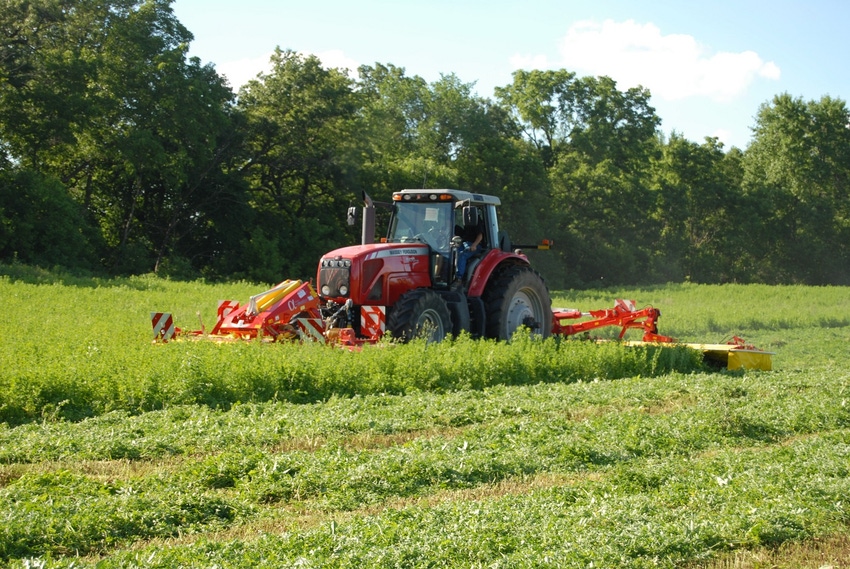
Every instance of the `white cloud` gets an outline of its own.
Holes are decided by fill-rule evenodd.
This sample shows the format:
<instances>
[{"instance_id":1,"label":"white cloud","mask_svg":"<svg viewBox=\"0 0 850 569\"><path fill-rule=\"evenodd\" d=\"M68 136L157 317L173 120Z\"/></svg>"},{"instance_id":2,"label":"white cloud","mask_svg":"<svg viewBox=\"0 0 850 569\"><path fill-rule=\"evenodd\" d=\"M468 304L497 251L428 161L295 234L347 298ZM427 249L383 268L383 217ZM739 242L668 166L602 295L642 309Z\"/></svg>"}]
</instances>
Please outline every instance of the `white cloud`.
<instances>
[{"instance_id":1,"label":"white cloud","mask_svg":"<svg viewBox=\"0 0 850 569\"><path fill-rule=\"evenodd\" d=\"M360 64L355 60L349 57L342 50L331 50L315 54L322 62L323 67L328 68L335 68L349 71L349 75L355 74Z\"/></svg>"},{"instance_id":2,"label":"white cloud","mask_svg":"<svg viewBox=\"0 0 850 569\"><path fill-rule=\"evenodd\" d=\"M583 74L610 76L623 88L641 85L651 90L653 96L672 101L694 96L702 96L725 102L740 97L757 78L776 80L780 77L780 68L774 62L766 62L755 52L713 52L691 36L683 34L663 35L658 27L650 23L642 24L629 20L622 22L607 20L602 23L591 21L582 21L573 25L559 44L560 59L553 64L540 66L548 61L545 56L514 56L511 61L515 68L544 68L561 67Z\"/></svg>"},{"instance_id":3,"label":"white cloud","mask_svg":"<svg viewBox=\"0 0 850 569\"><path fill-rule=\"evenodd\" d=\"M225 76L230 84L232 89L237 90L260 73L268 73L272 70L270 60L273 52L269 52L255 58L245 58L237 60L225 62L217 65L216 69L219 74Z\"/></svg>"},{"instance_id":4,"label":"white cloud","mask_svg":"<svg viewBox=\"0 0 850 569\"><path fill-rule=\"evenodd\" d=\"M272 72L271 59L273 52L267 52L266 54L253 58L246 58L225 62L216 66L218 73L225 76L233 89L237 90L251 80L256 78L259 73L267 74ZM347 56L340 50L332 50L315 54L320 60L325 68L336 68L349 70L349 75L354 75L360 64L353 59Z\"/></svg>"},{"instance_id":5,"label":"white cloud","mask_svg":"<svg viewBox=\"0 0 850 569\"><path fill-rule=\"evenodd\" d=\"M727 147L732 146L731 142L732 140L732 133L728 129L722 128L718 128L713 132L711 136L716 138Z\"/></svg>"}]
</instances>

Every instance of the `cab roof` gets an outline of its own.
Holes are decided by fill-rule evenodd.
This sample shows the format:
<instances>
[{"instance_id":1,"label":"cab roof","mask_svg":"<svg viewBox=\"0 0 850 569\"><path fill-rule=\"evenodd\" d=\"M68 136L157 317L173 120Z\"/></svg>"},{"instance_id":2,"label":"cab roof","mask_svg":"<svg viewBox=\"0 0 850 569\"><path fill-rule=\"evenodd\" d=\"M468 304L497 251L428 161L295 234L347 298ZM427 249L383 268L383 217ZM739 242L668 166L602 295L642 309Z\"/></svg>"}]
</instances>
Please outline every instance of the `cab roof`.
<instances>
[{"instance_id":1,"label":"cab roof","mask_svg":"<svg viewBox=\"0 0 850 569\"><path fill-rule=\"evenodd\" d=\"M400 201L431 202L438 201L447 201L446 196L451 196L451 200L455 202L464 202L470 205L492 205L497 206L501 203L499 198L490 195L474 193L462 190L452 189L406 189L393 193L393 201Z\"/></svg>"}]
</instances>

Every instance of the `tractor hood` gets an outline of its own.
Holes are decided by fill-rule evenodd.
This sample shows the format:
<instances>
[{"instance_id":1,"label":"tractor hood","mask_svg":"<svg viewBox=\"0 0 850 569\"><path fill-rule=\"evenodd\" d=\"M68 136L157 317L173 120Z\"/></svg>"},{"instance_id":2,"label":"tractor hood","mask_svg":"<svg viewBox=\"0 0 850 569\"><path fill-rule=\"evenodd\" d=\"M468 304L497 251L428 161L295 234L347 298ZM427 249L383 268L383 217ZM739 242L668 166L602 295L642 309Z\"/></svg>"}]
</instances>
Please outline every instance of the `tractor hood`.
<instances>
[{"instance_id":1,"label":"tractor hood","mask_svg":"<svg viewBox=\"0 0 850 569\"><path fill-rule=\"evenodd\" d=\"M430 267L431 263L429 246L421 243L378 243L345 247L326 253L320 260L317 274L318 292L325 299L342 303L351 299L355 305L393 305L399 292L415 288L431 286Z\"/></svg>"}]
</instances>

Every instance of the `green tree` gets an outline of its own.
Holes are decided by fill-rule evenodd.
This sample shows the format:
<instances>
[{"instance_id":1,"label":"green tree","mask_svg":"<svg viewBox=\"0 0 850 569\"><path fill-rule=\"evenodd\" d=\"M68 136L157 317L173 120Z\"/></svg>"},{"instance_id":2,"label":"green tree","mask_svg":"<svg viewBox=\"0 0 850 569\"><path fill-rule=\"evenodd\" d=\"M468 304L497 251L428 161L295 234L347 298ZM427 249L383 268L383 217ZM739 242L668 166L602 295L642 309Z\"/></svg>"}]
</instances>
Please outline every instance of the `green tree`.
<instances>
[{"instance_id":1,"label":"green tree","mask_svg":"<svg viewBox=\"0 0 850 569\"><path fill-rule=\"evenodd\" d=\"M723 145L715 138L706 138L703 144L698 144L674 133L668 143L662 146L662 156L655 163L655 180L658 202L654 219L660 230L660 238L657 244L656 274L667 281L691 280L695 282L726 282L743 278L738 272L741 242L744 237L741 230L746 228L746 221L739 213L746 209L746 197L741 194L741 152L734 148L728 153L724 152Z\"/></svg>"},{"instance_id":2,"label":"green tree","mask_svg":"<svg viewBox=\"0 0 850 569\"><path fill-rule=\"evenodd\" d=\"M462 83L454 76L448 76L431 86L420 76L407 77L404 69L391 65L378 65L359 67L358 91L362 97L361 143L363 150L363 159L361 174L362 184L379 198L388 199L392 191L405 188L453 186L458 184L455 160L465 144L459 127L468 116L468 109L475 104L470 95L470 86Z\"/></svg>"},{"instance_id":3,"label":"green tree","mask_svg":"<svg viewBox=\"0 0 850 569\"><path fill-rule=\"evenodd\" d=\"M92 228L87 225L82 207L69 197L65 187L55 178L46 177L29 169L7 168L0 170L0 259L13 260L24 263L49 267L56 266L93 269L95 265L90 241L95 238Z\"/></svg>"},{"instance_id":4,"label":"green tree","mask_svg":"<svg viewBox=\"0 0 850 569\"><path fill-rule=\"evenodd\" d=\"M246 120L243 165L241 170L249 185L251 204L256 213L253 227L243 228L245 245L254 262L241 268L247 276L273 281L285 276L307 278L314 275L318 258L329 249L342 245L347 234L351 240L355 236L344 224L344 211L355 195L357 148L354 133L359 105L352 80L344 70L323 68L318 58L277 49L271 59L272 71L250 82L240 92L238 105Z\"/></svg>"},{"instance_id":5,"label":"green tree","mask_svg":"<svg viewBox=\"0 0 850 569\"><path fill-rule=\"evenodd\" d=\"M754 130L753 142L745 154L745 190L761 205L759 230L752 238L764 252L759 267L762 279L771 282L801 282L811 284L850 284L850 146L850 114L844 101L828 97L808 102L783 93L760 107Z\"/></svg>"},{"instance_id":6,"label":"green tree","mask_svg":"<svg viewBox=\"0 0 850 569\"><path fill-rule=\"evenodd\" d=\"M608 78L577 77L573 72L559 71L517 71L512 84L496 91L499 99L521 124L526 137L539 151L540 159L547 169L552 195L551 210L555 219L560 219L555 238L562 267L569 267L570 274L563 274L566 284L573 286L596 284L611 285L646 281L657 230L645 220L652 214L655 199L649 188L650 165L658 151L656 132L660 122L649 102L649 92L639 87L619 92L614 81Z\"/></svg>"},{"instance_id":7,"label":"green tree","mask_svg":"<svg viewBox=\"0 0 850 569\"><path fill-rule=\"evenodd\" d=\"M576 74L563 69L546 71L536 70L529 71L521 70L514 72L512 84L495 89L497 100L515 116L527 140L537 148L546 166L551 167L562 146L570 141L574 130L578 125L578 113L576 109Z\"/></svg>"},{"instance_id":8,"label":"green tree","mask_svg":"<svg viewBox=\"0 0 850 569\"><path fill-rule=\"evenodd\" d=\"M91 52L92 44L98 44L102 35L102 20L108 11L97 2L81 0L1 0L0 5L0 139L11 155L25 167L37 169L41 167L44 153L59 145L74 143L74 129L91 114L87 97L87 86L96 71Z\"/></svg>"},{"instance_id":9,"label":"green tree","mask_svg":"<svg viewBox=\"0 0 850 569\"><path fill-rule=\"evenodd\" d=\"M548 185L545 173L535 152L521 136L520 126L505 108L475 95L472 84L464 83L456 75L446 75L430 85L419 77L406 77L402 68L381 64L360 67L358 90L364 96L362 130L364 138L363 186L376 191L377 196L387 199L392 191L407 187L456 187L495 195L501 198L500 226L521 243L547 236L540 230L548 225L544 218L548 210Z\"/></svg>"},{"instance_id":10,"label":"green tree","mask_svg":"<svg viewBox=\"0 0 850 569\"><path fill-rule=\"evenodd\" d=\"M75 153L61 157L66 167L65 174L86 206L99 220L112 251L112 264L118 270L133 272L158 269L165 257L187 255L179 249L180 238L203 227L206 209L219 199L220 188L214 181L223 157L231 150L233 134L230 129L229 106L233 93L212 68L186 56L191 35L174 17L168 1L148 0L109 22L110 32L106 39L100 61L97 86L102 94L98 111L90 128L81 131Z\"/></svg>"},{"instance_id":11,"label":"green tree","mask_svg":"<svg viewBox=\"0 0 850 569\"><path fill-rule=\"evenodd\" d=\"M638 86L621 92L614 81L607 77L583 77L574 83L574 126L570 134L570 146L582 154L592 165L611 160L627 174L640 175L648 171L651 159L657 154L656 134L661 121L650 104L650 92Z\"/></svg>"},{"instance_id":12,"label":"green tree","mask_svg":"<svg viewBox=\"0 0 850 569\"><path fill-rule=\"evenodd\" d=\"M4 42L0 57L4 82L0 83L0 139L11 157L25 167L58 177L74 199L84 206L92 223L100 228L105 246L100 252L105 263L117 272L155 271L166 257L191 254L180 250L181 239L205 226L205 210L217 201L215 179L233 138L229 113L232 92L212 68L186 56L192 36L175 18L168 0L112 0L108 3L91 0L6 0L9 8L0 19Z\"/></svg>"}]
</instances>

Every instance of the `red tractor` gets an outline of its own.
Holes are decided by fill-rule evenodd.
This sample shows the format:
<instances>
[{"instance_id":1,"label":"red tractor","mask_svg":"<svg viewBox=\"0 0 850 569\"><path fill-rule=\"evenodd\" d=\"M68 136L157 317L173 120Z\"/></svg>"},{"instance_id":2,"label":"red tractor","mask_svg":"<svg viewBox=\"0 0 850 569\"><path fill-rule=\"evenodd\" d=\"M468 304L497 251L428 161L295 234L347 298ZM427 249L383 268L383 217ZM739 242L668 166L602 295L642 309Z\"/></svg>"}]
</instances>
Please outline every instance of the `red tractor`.
<instances>
[{"instance_id":1,"label":"red tractor","mask_svg":"<svg viewBox=\"0 0 850 569\"><path fill-rule=\"evenodd\" d=\"M396 338L407 339L423 334L436 341L465 330L475 337L509 339L518 327L526 326L535 334L545 337L551 333L553 317L548 289L520 249L513 247L506 233L500 230L496 210L501 201L496 197L456 189L400 190L392 195L391 214L386 237L374 243L374 203L365 195L362 244L336 249L323 256L318 267L317 288L329 327L354 330L358 338L375 338L388 331ZM470 228L481 235L476 251L463 253L465 246L459 235ZM469 255L463 280L458 278L458 261L461 254Z\"/></svg>"},{"instance_id":2,"label":"red tractor","mask_svg":"<svg viewBox=\"0 0 850 569\"><path fill-rule=\"evenodd\" d=\"M421 335L434 342L466 331L474 337L508 340L520 326L540 337L586 335L602 327L620 327L620 340L630 328L642 331L642 342L676 342L673 338L658 334L656 324L661 312L650 306L636 308L634 301L618 299L613 308L586 312L575 309L551 308L550 294L541 276L533 270L522 248L548 249L550 244L514 246L499 227L496 209L501 200L492 196L451 189L425 189L394 192L387 235L375 243L375 205L364 193L362 244L333 250L320 259L315 287L302 280L286 280L271 289L253 296L245 306L233 301L220 301L216 324L208 334L205 329L189 332L175 327L170 313L151 312L155 342L165 342L176 336L205 337L217 340L262 338L268 340L300 339L352 346L378 342L388 331L395 339L408 340ZM759 350L737 338L728 344L688 344L732 368L770 369L770 353ZM476 248L468 248L462 236L475 235ZM349 210L350 224L356 219L356 207Z\"/></svg>"}]
</instances>

